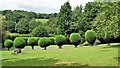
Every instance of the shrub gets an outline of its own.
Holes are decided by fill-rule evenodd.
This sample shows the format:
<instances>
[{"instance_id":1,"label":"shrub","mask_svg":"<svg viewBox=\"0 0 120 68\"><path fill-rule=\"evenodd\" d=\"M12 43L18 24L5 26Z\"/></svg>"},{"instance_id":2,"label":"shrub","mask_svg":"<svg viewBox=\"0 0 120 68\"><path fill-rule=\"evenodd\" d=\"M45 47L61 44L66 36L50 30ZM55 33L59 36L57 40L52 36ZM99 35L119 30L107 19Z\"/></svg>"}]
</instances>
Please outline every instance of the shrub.
<instances>
[{"instance_id":1,"label":"shrub","mask_svg":"<svg viewBox=\"0 0 120 68\"><path fill-rule=\"evenodd\" d=\"M50 37L50 45L55 45L55 41L54 37Z\"/></svg>"},{"instance_id":2,"label":"shrub","mask_svg":"<svg viewBox=\"0 0 120 68\"><path fill-rule=\"evenodd\" d=\"M17 39L16 37L13 43L13 44L15 47L16 48L20 48L21 49L25 47L26 46L26 42L23 38L19 37L17 37Z\"/></svg>"},{"instance_id":3,"label":"shrub","mask_svg":"<svg viewBox=\"0 0 120 68\"><path fill-rule=\"evenodd\" d=\"M55 37L55 41L56 45L58 45L61 50L62 47L64 43L65 45L66 39L67 38L63 35L56 35Z\"/></svg>"},{"instance_id":4,"label":"shrub","mask_svg":"<svg viewBox=\"0 0 120 68\"><path fill-rule=\"evenodd\" d=\"M45 51L46 49L46 47L50 45L50 39L45 37L41 38L40 38L38 42L38 45L43 48L44 48Z\"/></svg>"},{"instance_id":5,"label":"shrub","mask_svg":"<svg viewBox=\"0 0 120 68\"><path fill-rule=\"evenodd\" d=\"M12 33L10 34L10 38L13 42L16 37L20 37L20 34L16 33Z\"/></svg>"},{"instance_id":6,"label":"shrub","mask_svg":"<svg viewBox=\"0 0 120 68\"><path fill-rule=\"evenodd\" d=\"M28 45L30 45L34 51L34 46L37 45L38 39L34 37L30 37L27 41Z\"/></svg>"},{"instance_id":7,"label":"shrub","mask_svg":"<svg viewBox=\"0 0 120 68\"><path fill-rule=\"evenodd\" d=\"M4 36L2 33L3 37L4 38L1 38L5 40L10 39L10 33L7 31L6 30Z\"/></svg>"},{"instance_id":8,"label":"shrub","mask_svg":"<svg viewBox=\"0 0 120 68\"><path fill-rule=\"evenodd\" d=\"M95 31L91 30L87 30L85 33L85 37L86 41L88 41L92 46L93 44L94 43L96 39L96 35Z\"/></svg>"},{"instance_id":9,"label":"shrub","mask_svg":"<svg viewBox=\"0 0 120 68\"><path fill-rule=\"evenodd\" d=\"M9 47L10 49L13 45L13 44L12 40L8 40L10 39L6 40L5 40L4 44L8 49L9 51Z\"/></svg>"},{"instance_id":10,"label":"shrub","mask_svg":"<svg viewBox=\"0 0 120 68\"><path fill-rule=\"evenodd\" d=\"M70 41L73 45L74 43L75 48L78 46L81 41L81 37L80 34L76 33L72 33L70 36Z\"/></svg>"},{"instance_id":11,"label":"shrub","mask_svg":"<svg viewBox=\"0 0 120 68\"><path fill-rule=\"evenodd\" d=\"M35 37L43 37L46 36L44 37L48 36L47 28L46 30L45 28L41 26L37 26L37 27L33 29L31 35Z\"/></svg>"},{"instance_id":12,"label":"shrub","mask_svg":"<svg viewBox=\"0 0 120 68\"><path fill-rule=\"evenodd\" d=\"M20 37L31 37L31 34L20 34Z\"/></svg>"}]
</instances>

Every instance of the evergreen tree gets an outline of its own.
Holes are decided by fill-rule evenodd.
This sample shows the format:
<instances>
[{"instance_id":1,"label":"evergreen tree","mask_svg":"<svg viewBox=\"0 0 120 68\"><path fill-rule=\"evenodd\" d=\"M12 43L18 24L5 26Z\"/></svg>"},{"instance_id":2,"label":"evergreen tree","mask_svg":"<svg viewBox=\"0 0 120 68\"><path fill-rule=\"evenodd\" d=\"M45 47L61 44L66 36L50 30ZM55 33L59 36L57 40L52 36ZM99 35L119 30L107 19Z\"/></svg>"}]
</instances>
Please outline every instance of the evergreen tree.
<instances>
[{"instance_id":1,"label":"evergreen tree","mask_svg":"<svg viewBox=\"0 0 120 68\"><path fill-rule=\"evenodd\" d=\"M65 3L63 4L65 5L62 5L59 13L57 19L57 28L61 31L58 33L63 34L68 34L71 21L72 12L71 7L69 3L69 1Z\"/></svg>"}]
</instances>

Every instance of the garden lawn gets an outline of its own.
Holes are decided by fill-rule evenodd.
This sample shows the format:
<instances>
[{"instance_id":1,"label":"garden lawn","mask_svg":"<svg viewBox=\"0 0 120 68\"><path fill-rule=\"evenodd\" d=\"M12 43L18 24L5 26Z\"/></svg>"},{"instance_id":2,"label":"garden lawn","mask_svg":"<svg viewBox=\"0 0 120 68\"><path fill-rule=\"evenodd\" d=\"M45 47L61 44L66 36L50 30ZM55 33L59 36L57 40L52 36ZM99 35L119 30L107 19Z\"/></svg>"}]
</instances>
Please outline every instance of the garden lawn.
<instances>
[{"instance_id":1,"label":"garden lawn","mask_svg":"<svg viewBox=\"0 0 120 68\"><path fill-rule=\"evenodd\" d=\"M74 46L72 45L64 45L62 49L57 49L59 48L55 45L54 45L47 47L47 50L41 50L39 46L37 46L36 45L35 50L32 50L30 46L25 47L23 51L23 53L15 55L10 53L13 53L12 49L11 51L3 50L2 53L2 65L5 66L72 66L70 65L76 66L80 66L84 65L89 66L117 66L118 62L118 47L106 46L79 46L78 48L74 48Z\"/></svg>"}]
</instances>

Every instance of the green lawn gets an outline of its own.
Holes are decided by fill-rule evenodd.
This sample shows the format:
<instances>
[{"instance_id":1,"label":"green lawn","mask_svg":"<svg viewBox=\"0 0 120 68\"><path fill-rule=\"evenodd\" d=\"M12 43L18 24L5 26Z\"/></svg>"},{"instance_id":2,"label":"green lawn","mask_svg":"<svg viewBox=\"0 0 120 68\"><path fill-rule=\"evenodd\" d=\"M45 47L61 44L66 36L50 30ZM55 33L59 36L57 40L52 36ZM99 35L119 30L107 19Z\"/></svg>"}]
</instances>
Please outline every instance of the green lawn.
<instances>
[{"instance_id":1,"label":"green lawn","mask_svg":"<svg viewBox=\"0 0 120 68\"><path fill-rule=\"evenodd\" d=\"M14 51L10 51L4 50L2 52L2 65L5 66L57 66L61 65L68 66L70 65L77 66L85 65L90 66L117 66L118 62L117 55L118 57L118 47L104 46L90 46L74 48L74 46L72 45L65 45L64 44L63 49L58 49L58 47L54 45L52 46L50 46L46 49L48 50L41 50L39 46L37 46L36 45L35 50L31 50L31 47L27 46L23 51L23 53L15 55L11 54Z\"/></svg>"},{"instance_id":2,"label":"green lawn","mask_svg":"<svg viewBox=\"0 0 120 68\"><path fill-rule=\"evenodd\" d=\"M40 22L45 23L49 21L49 19L35 19L35 20Z\"/></svg>"}]
</instances>

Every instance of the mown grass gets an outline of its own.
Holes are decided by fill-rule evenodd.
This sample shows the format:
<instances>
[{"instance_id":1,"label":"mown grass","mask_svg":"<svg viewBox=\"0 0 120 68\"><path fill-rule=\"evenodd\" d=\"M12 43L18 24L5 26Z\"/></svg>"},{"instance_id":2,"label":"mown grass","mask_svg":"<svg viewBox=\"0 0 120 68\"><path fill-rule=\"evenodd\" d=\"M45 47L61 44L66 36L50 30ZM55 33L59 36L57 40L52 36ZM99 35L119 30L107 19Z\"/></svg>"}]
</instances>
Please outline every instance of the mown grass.
<instances>
[{"instance_id":1,"label":"mown grass","mask_svg":"<svg viewBox=\"0 0 120 68\"><path fill-rule=\"evenodd\" d=\"M102 46L92 46L88 47L90 46L82 47L83 46L76 48L75 49L73 45L65 45L64 44L63 49L58 49L58 47L54 45L52 46L50 46L46 49L48 50L41 50L39 46L36 46L34 51L33 49L32 51L31 47L27 46L23 51L23 53L15 55L11 54L14 51L10 50L12 51L3 50L2 53L2 65L5 66L80 66L84 65L91 66L117 66L118 62L118 47Z\"/></svg>"},{"instance_id":2,"label":"mown grass","mask_svg":"<svg viewBox=\"0 0 120 68\"><path fill-rule=\"evenodd\" d=\"M45 23L49 21L49 19L34 19L38 22L40 22Z\"/></svg>"}]
</instances>

